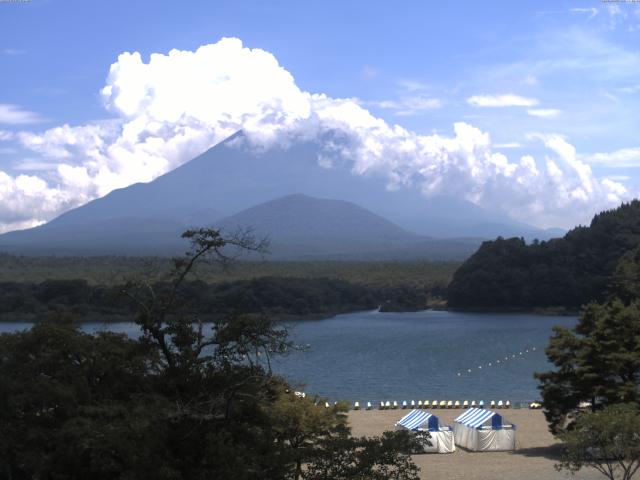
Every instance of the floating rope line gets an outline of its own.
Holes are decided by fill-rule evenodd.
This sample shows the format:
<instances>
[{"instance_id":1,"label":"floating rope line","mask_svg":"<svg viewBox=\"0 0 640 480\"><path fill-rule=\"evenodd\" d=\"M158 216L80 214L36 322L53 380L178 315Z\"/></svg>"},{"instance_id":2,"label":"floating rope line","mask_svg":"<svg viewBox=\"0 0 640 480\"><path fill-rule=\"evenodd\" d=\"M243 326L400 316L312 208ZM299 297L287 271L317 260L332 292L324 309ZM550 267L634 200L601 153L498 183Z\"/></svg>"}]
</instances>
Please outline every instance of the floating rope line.
<instances>
[{"instance_id":1,"label":"floating rope line","mask_svg":"<svg viewBox=\"0 0 640 480\"><path fill-rule=\"evenodd\" d=\"M486 368L490 367L495 366L503 365L510 360L523 357L530 353L536 352L537 347L531 347L522 351L505 356L504 359L498 359L493 362L489 362L484 365L480 365L475 369L469 368L467 369L467 373L471 373L475 370L482 370L483 366ZM463 371L458 371L457 376L459 377L463 376Z\"/></svg>"}]
</instances>

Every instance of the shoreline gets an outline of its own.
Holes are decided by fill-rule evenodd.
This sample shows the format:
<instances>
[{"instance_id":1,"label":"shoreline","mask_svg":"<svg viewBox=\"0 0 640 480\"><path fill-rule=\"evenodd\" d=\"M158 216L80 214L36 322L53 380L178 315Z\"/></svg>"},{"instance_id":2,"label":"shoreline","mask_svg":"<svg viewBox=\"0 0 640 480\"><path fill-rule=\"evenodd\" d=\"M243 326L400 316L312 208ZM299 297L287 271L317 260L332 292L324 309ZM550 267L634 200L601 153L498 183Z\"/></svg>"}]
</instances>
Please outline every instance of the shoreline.
<instances>
[{"instance_id":1,"label":"shoreline","mask_svg":"<svg viewBox=\"0 0 640 480\"><path fill-rule=\"evenodd\" d=\"M574 317L579 315L579 310L565 309L536 309L502 308L498 309L433 307L428 307L417 309L405 309L389 310L377 308L362 310L358 309L352 310L348 309L324 312L309 313L300 315L288 314L273 314L272 318L278 322L317 321L331 319L341 315L346 315L360 313L366 314L373 313L384 313L400 314L404 313L441 312L492 314L515 314L549 316ZM12 312L0 315L0 323L27 323L34 324L46 320L47 316L56 312L50 312L21 314ZM100 318L98 314L89 314L77 320L77 324L92 323L117 324L122 323L135 323L134 319L125 314L113 314ZM204 323L211 323L216 315L206 315L201 316ZM258 313L252 312L246 315L261 315Z\"/></svg>"}]
</instances>

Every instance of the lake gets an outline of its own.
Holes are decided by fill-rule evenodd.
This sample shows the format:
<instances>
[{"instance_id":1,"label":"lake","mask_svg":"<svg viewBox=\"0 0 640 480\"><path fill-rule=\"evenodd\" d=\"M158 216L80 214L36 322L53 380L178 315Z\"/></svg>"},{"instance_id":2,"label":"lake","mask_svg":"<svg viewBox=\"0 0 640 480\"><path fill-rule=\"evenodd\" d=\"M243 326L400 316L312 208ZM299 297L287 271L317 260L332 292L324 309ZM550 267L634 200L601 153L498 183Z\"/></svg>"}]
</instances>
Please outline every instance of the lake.
<instances>
[{"instance_id":1,"label":"lake","mask_svg":"<svg viewBox=\"0 0 640 480\"><path fill-rule=\"evenodd\" d=\"M527 401L539 398L534 372L550 369L544 353L553 325L569 327L576 323L575 317L504 313L469 313L442 311L423 311L406 313L356 312L322 320L296 321L286 323L291 337L297 344L310 346L304 351L297 351L274 361L274 369L296 384L305 384L304 391L337 400L378 402L382 400L493 400ZM93 332L106 328L136 336L137 325L128 323L110 324L88 323L83 325L83 330ZM13 331L30 327L23 323L0 323L0 332Z\"/></svg>"}]
</instances>

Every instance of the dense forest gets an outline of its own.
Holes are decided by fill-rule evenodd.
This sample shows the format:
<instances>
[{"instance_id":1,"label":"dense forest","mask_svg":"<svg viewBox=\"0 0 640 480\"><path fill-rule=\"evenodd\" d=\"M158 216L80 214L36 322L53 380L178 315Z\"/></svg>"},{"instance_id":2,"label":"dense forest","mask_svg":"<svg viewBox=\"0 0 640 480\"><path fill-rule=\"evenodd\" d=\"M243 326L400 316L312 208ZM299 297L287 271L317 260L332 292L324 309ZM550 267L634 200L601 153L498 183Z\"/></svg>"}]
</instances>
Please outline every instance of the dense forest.
<instances>
[{"instance_id":1,"label":"dense forest","mask_svg":"<svg viewBox=\"0 0 640 480\"><path fill-rule=\"evenodd\" d=\"M580 226L570 231L562 238L528 244L521 238L499 239L483 243L477 252L473 255L456 271L448 288L448 306L455 308L516 308L563 307L572 309L594 300L599 302L606 293L611 275L622 256L640 244L640 201L634 200L615 209L596 214L589 227Z\"/></svg>"},{"instance_id":2,"label":"dense forest","mask_svg":"<svg viewBox=\"0 0 640 480\"><path fill-rule=\"evenodd\" d=\"M201 265L195 269L193 279L185 283L182 294L198 307L199 314L208 317L233 313L266 313L280 319L292 317L324 317L337 313L378 308L391 311L419 310L444 297L447 285L458 264L433 262L261 262L236 261L228 270ZM161 289L172 263L171 259L159 257L29 257L0 254L0 321L38 321L50 314L69 313L81 321L118 321L129 317L133 307L130 300L121 294L122 287L129 279L143 277L145 281Z\"/></svg>"},{"instance_id":3,"label":"dense forest","mask_svg":"<svg viewBox=\"0 0 640 480\"><path fill-rule=\"evenodd\" d=\"M185 282L180 292L182 301L193 305L196 312L204 318L211 320L215 317L237 314L267 314L276 318L325 316L343 312L372 309L381 306L387 310L399 311L424 309L426 305L426 292L418 287L405 286L383 287L377 288L354 284L343 280L327 278L263 277L254 279L210 284L199 280ZM52 314L70 314L79 320L90 321L116 321L130 318L136 306L122 291L122 286L91 285L85 280L48 280L38 283L0 282L0 320L29 321L38 321ZM157 292L165 292L171 287L165 283L159 282L152 285ZM434 289L431 293L443 295L444 290Z\"/></svg>"}]
</instances>

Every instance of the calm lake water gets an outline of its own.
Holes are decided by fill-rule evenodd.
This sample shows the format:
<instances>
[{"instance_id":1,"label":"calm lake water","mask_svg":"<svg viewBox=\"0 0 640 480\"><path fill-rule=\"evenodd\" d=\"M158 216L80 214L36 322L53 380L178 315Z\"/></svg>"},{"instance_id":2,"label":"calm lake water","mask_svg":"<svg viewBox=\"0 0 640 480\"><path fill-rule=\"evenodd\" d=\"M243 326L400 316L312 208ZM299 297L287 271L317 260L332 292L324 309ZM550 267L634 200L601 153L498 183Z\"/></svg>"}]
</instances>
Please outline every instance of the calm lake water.
<instances>
[{"instance_id":1,"label":"calm lake water","mask_svg":"<svg viewBox=\"0 0 640 480\"><path fill-rule=\"evenodd\" d=\"M528 314L507 314L425 311L409 313L362 312L340 315L326 320L294 321L287 324L292 339L298 344L309 346L307 350L293 353L274 361L274 369L295 384L302 384L307 392L328 397L332 400L366 401L395 400L497 400L526 401L538 398L537 385L532 373L549 369L544 353L553 325L569 327L575 324L576 317L543 316ZM85 331L94 332L105 328L135 336L138 328L132 323L110 324L89 323L82 325ZM30 328L26 323L0 323L0 332Z\"/></svg>"}]
</instances>

